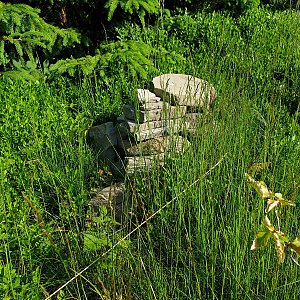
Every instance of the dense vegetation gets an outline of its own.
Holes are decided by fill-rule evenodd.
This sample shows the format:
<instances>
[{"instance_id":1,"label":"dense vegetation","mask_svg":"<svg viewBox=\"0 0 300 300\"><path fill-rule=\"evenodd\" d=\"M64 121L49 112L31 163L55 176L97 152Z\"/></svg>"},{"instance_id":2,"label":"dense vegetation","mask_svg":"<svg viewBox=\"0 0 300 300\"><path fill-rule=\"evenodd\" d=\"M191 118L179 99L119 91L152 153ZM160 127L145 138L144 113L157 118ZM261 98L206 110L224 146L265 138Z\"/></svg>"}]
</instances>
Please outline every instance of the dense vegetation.
<instances>
[{"instance_id":1,"label":"dense vegetation","mask_svg":"<svg viewBox=\"0 0 300 300\"><path fill-rule=\"evenodd\" d=\"M268 246L257 252L249 251L255 234L261 227L265 205L248 186L245 175L254 163L267 163L268 167L251 175L267 183L272 191L280 192L297 206L282 211L282 230L293 238L299 236L300 172L299 156L300 152L299 103L300 83L300 21L297 1L209 1L167 1L163 4L156 1L90 1L79 0L43 1L27 0L20 4L0 2L0 89L0 299L45 299L91 263L96 262L51 299L298 299L300 268L289 256L282 264L277 262L274 248ZM131 216L120 224L115 224L109 209L102 209L97 228L85 228L85 218L91 189L112 181L109 171L86 144L85 133L89 126L112 119L121 114L122 104L136 101L135 89L148 86L153 76L170 72L191 74L211 82L219 93L214 109L199 126L198 134L193 139L191 148L182 155L174 155L165 165L128 183L134 195ZM169 205L106 255L101 255L173 198ZM205 129L210 122L217 122L219 130ZM219 163L206 177L202 175ZM41 11L24 4L41 7Z\"/></svg>"}]
</instances>

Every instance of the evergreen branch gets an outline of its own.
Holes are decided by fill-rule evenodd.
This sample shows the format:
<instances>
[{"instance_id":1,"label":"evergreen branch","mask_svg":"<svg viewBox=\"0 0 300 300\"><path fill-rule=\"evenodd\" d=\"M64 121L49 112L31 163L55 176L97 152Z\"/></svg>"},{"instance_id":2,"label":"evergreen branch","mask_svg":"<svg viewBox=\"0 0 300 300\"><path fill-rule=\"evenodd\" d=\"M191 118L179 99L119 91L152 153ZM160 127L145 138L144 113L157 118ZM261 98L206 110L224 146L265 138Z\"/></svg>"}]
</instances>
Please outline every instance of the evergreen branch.
<instances>
[{"instance_id":1,"label":"evergreen branch","mask_svg":"<svg viewBox=\"0 0 300 300\"><path fill-rule=\"evenodd\" d=\"M39 16L40 10L36 9L24 4L5 4L0 1L0 23L1 31L3 36L0 39L1 42L10 42L6 44L1 44L0 56L6 58L0 60L0 65L11 68L13 59L23 62L29 60L38 60L38 51L43 53L46 58L53 56L53 52L56 52L80 42L80 34L72 29L61 29L47 23Z\"/></svg>"},{"instance_id":2,"label":"evergreen branch","mask_svg":"<svg viewBox=\"0 0 300 300\"><path fill-rule=\"evenodd\" d=\"M137 14L143 25L144 25L144 18L146 14L146 13L151 14L158 14L159 12L160 5L158 0L110 0L106 2L105 6L108 10L108 18L109 22L112 19L115 12L118 7L120 7L123 11L132 15L133 14Z\"/></svg>"},{"instance_id":3,"label":"evergreen branch","mask_svg":"<svg viewBox=\"0 0 300 300\"><path fill-rule=\"evenodd\" d=\"M102 69L111 65L115 65L117 61L123 67L128 69L132 76L139 74L142 78L147 78L148 74L147 70L157 71L152 62L148 57L154 50L152 47L141 42L134 41L128 40L130 41L121 41L107 44L100 47L97 54L94 56L88 56L77 59L71 59L61 60L50 66L50 71L59 74L67 72L71 75L79 71L86 75L92 74L96 68Z\"/></svg>"}]
</instances>

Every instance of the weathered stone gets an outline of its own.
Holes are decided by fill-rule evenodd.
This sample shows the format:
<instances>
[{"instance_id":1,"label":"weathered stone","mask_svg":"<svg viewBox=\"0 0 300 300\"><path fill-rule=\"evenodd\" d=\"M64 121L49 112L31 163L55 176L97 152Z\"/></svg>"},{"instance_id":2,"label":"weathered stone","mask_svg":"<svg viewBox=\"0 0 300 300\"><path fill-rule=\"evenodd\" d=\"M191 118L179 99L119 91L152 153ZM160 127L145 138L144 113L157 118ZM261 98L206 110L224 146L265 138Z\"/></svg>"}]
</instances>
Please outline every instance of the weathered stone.
<instances>
[{"instance_id":1,"label":"weathered stone","mask_svg":"<svg viewBox=\"0 0 300 300\"><path fill-rule=\"evenodd\" d=\"M128 137L125 139L119 140L118 143L118 147L119 147L124 150L125 154L128 155L129 155L128 149L137 145L137 142L131 139L129 139Z\"/></svg>"},{"instance_id":2,"label":"weathered stone","mask_svg":"<svg viewBox=\"0 0 300 300\"><path fill-rule=\"evenodd\" d=\"M153 93L148 90L144 89L138 89L137 91L138 99L140 103L151 103L160 101L162 100Z\"/></svg>"},{"instance_id":3,"label":"weathered stone","mask_svg":"<svg viewBox=\"0 0 300 300\"><path fill-rule=\"evenodd\" d=\"M134 135L134 139L137 141L142 141L146 140L151 139L162 136L166 134L166 127L162 127L158 128L152 129L147 129L143 131L137 131Z\"/></svg>"},{"instance_id":4,"label":"weathered stone","mask_svg":"<svg viewBox=\"0 0 300 300\"><path fill-rule=\"evenodd\" d=\"M107 150L102 151L101 156L106 162L111 162L115 161L117 155L115 147L112 146L106 149Z\"/></svg>"},{"instance_id":5,"label":"weathered stone","mask_svg":"<svg viewBox=\"0 0 300 300\"><path fill-rule=\"evenodd\" d=\"M124 183L117 183L103 189L94 189L91 193L92 198L89 203L88 215L87 219L87 223L93 223L93 218L99 216L99 210L102 205L104 205L112 211L115 218L118 222L121 220L124 214L124 209L125 205L124 201L126 198L125 191L125 187Z\"/></svg>"},{"instance_id":6,"label":"weathered stone","mask_svg":"<svg viewBox=\"0 0 300 300\"><path fill-rule=\"evenodd\" d=\"M147 102L140 105L139 109L142 110L148 111L158 109L168 109L170 106L170 104L166 102L162 101L157 101L159 102Z\"/></svg>"},{"instance_id":7,"label":"weathered stone","mask_svg":"<svg viewBox=\"0 0 300 300\"><path fill-rule=\"evenodd\" d=\"M123 140L122 147L127 155L130 156L147 155L151 155L160 153L173 152L179 153L184 152L186 148L190 145L189 141L182 137L177 135L169 136L158 137L138 143L135 143L129 140Z\"/></svg>"},{"instance_id":8,"label":"weathered stone","mask_svg":"<svg viewBox=\"0 0 300 300\"><path fill-rule=\"evenodd\" d=\"M123 137L126 133L126 137L131 137L136 141L141 141L156 137L163 136L164 135L166 131L166 127L164 126L162 121L154 121L152 122L141 124L136 124L132 125L132 123L128 122L129 123L125 122L120 123L117 125L120 132L122 132ZM146 124L148 125L148 127L144 126L142 126Z\"/></svg>"},{"instance_id":9,"label":"weathered stone","mask_svg":"<svg viewBox=\"0 0 300 300\"><path fill-rule=\"evenodd\" d=\"M204 80L194 77L190 75L180 74L166 74L153 78L154 89L154 93L158 96L162 98L166 101L171 103L175 105L184 105L188 106L197 107L209 108L213 103L216 97L216 92L214 88L211 84Z\"/></svg>"},{"instance_id":10,"label":"weathered stone","mask_svg":"<svg viewBox=\"0 0 300 300\"><path fill-rule=\"evenodd\" d=\"M160 101L156 102L152 102L141 104L137 106L132 105L130 104L124 105L123 111L128 111L127 115L129 113L130 113L134 116L136 111L148 111L160 109L166 109L170 107L170 104L166 102ZM123 114L126 115L126 113Z\"/></svg>"},{"instance_id":11,"label":"weathered stone","mask_svg":"<svg viewBox=\"0 0 300 300\"><path fill-rule=\"evenodd\" d=\"M158 167L164 164L165 159L172 157L173 153L182 153L190 146L190 142L181 136L183 132L187 132L189 138L198 138L209 133L213 141L220 131L220 127L200 113L190 113L197 111L197 107L209 107L213 102L216 96L215 89L207 82L189 75L173 74L166 74L153 79L156 96L148 90L141 89L137 91L139 104L135 107L131 105L124 105L124 115L118 118L116 127L110 122L97 126L92 127L87 133L87 137L94 147L100 151L106 160L111 171L114 175L114 179L128 176L132 176L138 172L146 172L155 170L154 166ZM89 205L89 216L87 220L91 224L98 223L95 217L99 216L100 206L104 205L108 207L115 217L117 221L121 221L128 211L130 200L125 195L124 184L112 184L109 188L99 189L94 192ZM178 105L172 107L170 103ZM164 101L159 98L164 96Z\"/></svg>"},{"instance_id":12,"label":"weathered stone","mask_svg":"<svg viewBox=\"0 0 300 300\"><path fill-rule=\"evenodd\" d=\"M195 125L202 121L203 119L203 114L201 113L189 113L185 115L184 118L185 121Z\"/></svg>"},{"instance_id":13,"label":"weathered stone","mask_svg":"<svg viewBox=\"0 0 300 300\"><path fill-rule=\"evenodd\" d=\"M109 148L109 147L117 145L117 133L114 126L112 122L108 122L97 126L94 126L89 129L87 133L87 139L90 144L98 151L103 152Z\"/></svg>"},{"instance_id":14,"label":"weathered stone","mask_svg":"<svg viewBox=\"0 0 300 300\"><path fill-rule=\"evenodd\" d=\"M126 157L127 164L126 168L126 172L128 176L131 176L138 172L150 170L154 165L163 165L164 163L164 155L162 154L158 154L156 155L146 156L142 156Z\"/></svg>"},{"instance_id":15,"label":"weathered stone","mask_svg":"<svg viewBox=\"0 0 300 300\"><path fill-rule=\"evenodd\" d=\"M119 125L118 123L116 127L120 133L121 139L118 140L120 145L120 140L124 140L128 137L132 137L136 142L158 137L166 135L171 135L176 133L180 131L187 126L188 126L185 122L183 118L173 119L169 119L157 121L153 121L140 124L138 124L132 121L127 119L124 115L118 118Z\"/></svg>"},{"instance_id":16,"label":"weathered stone","mask_svg":"<svg viewBox=\"0 0 300 300\"><path fill-rule=\"evenodd\" d=\"M185 124L186 122L185 132L187 133L191 136L195 136L195 138L198 134L198 133L207 135L211 135L217 138L217 137L220 132L220 127L218 123L214 120L207 118L202 114L198 113L193 113L191 114L187 114L185 117Z\"/></svg>"},{"instance_id":17,"label":"weathered stone","mask_svg":"<svg viewBox=\"0 0 300 300\"><path fill-rule=\"evenodd\" d=\"M129 125L128 127L128 122L129 120L123 115L122 115L117 118L117 123L115 127L116 128L117 136L117 142L119 145L119 141L127 138L130 134Z\"/></svg>"},{"instance_id":18,"label":"weathered stone","mask_svg":"<svg viewBox=\"0 0 300 300\"><path fill-rule=\"evenodd\" d=\"M165 131L166 135L171 135L175 134L179 132L184 125L185 127L184 119L182 118L179 118L175 119L170 119L164 120L164 125L166 129Z\"/></svg>"},{"instance_id":19,"label":"weathered stone","mask_svg":"<svg viewBox=\"0 0 300 300\"><path fill-rule=\"evenodd\" d=\"M151 110L149 111L137 111L131 107L128 106L124 106L124 110L123 110L125 117L138 123L142 123L161 120L177 118L183 117L186 111L186 106L169 106L168 108Z\"/></svg>"},{"instance_id":20,"label":"weathered stone","mask_svg":"<svg viewBox=\"0 0 300 300\"><path fill-rule=\"evenodd\" d=\"M140 124L135 123L133 120L130 120L123 115L117 118L118 123L117 126L122 125L126 128L128 132L132 133L136 133L136 132L145 130L149 129L153 129L157 128L162 127L164 123L162 120L149 122L144 123Z\"/></svg>"},{"instance_id":21,"label":"weathered stone","mask_svg":"<svg viewBox=\"0 0 300 300\"><path fill-rule=\"evenodd\" d=\"M120 179L125 177L126 173L125 172L126 167L124 161L121 159L118 160L113 162L114 163L109 164L110 170L111 170L113 175L114 175L114 178L120 178Z\"/></svg>"},{"instance_id":22,"label":"weathered stone","mask_svg":"<svg viewBox=\"0 0 300 300\"><path fill-rule=\"evenodd\" d=\"M117 204L122 202L124 197L124 183L118 183L107 187L100 190L93 190L91 193L93 197L91 198L90 205L98 206L101 204L109 204L107 205Z\"/></svg>"},{"instance_id":23,"label":"weathered stone","mask_svg":"<svg viewBox=\"0 0 300 300\"><path fill-rule=\"evenodd\" d=\"M120 116L117 120L119 122L116 127L123 139L129 136L133 137L136 141L139 141L147 139L154 137L163 135L165 129L163 125L163 121L154 121L141 124L137 124L134 122L128 119L124 116Z\"/></svg>"}]
</instances>

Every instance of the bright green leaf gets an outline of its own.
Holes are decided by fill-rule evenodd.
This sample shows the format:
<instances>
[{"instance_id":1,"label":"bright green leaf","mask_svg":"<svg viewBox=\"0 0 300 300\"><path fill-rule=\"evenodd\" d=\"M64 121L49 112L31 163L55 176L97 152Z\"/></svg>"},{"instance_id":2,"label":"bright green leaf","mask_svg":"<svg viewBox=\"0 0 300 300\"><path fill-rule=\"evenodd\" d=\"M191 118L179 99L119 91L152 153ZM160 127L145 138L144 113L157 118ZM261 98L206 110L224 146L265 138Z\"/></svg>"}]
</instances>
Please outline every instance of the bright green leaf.
<instances>
[{"instance_id":1,"label":"bright green leaf","mask_svg":"<svg viewBox=\"0 0 300 300\"><path fill-rule=\"evenodd\" d=\"M94 251L99 250L103 247L112 245L111 242L105 234L99 235L89 233L85 233L84 236L84 248L87 250Z\"/></svg>"}]
</instances>

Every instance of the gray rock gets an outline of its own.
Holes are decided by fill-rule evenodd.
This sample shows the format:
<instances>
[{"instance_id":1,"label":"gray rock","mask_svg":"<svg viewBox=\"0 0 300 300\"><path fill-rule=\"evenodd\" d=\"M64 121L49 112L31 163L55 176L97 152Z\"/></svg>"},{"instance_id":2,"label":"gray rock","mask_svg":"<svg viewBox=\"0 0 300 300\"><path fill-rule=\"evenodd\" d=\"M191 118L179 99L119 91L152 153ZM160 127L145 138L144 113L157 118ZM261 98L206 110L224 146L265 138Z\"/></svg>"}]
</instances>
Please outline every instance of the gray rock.
<instances>
[{"instance_id":1,"label":"gray rock","mask_svg":"<svg viewBox=\"0 0 300 300\"><path fill-rule=\"evenodd\" d=\"M124 183L116 183L109 186L107 187L99 190L97 189L92 191L91 194L94 196L91 198L90 205L96 206L98 206L101 204L111 205L116 204L123 202L124 196Z\"/></svg>"},{"instance_id":2,"label":"gray rock","mask_svg":"<svg viewBox=\"0 0 300 300\"><path fill-rule=\"evenodd\" d=\"M166 109L170 107L170 104L166 102L162 101L157 101L159 102L154 102L144 103L137 106L132 105L130 104L124 105L124 107L123 112L124 110L125 109L130 111L133 113L137 111L148 111L160 109Z\"/></svg>"},{"instance_id":3,"label":"gray rock","mask_svg":"<svg viewBox=\"0 0 300 300\"><path fill-rule=\"evenodd\" d=\"M102 151L101 156L106 163L111 163L115 161L117 157L117 155L116 148L112 146L106 149L107 150Z\"/></svg>"},{"instance_id":4,"label":"gray rock","mask_svg":"<svg viewBox=\"0 0 300 300\"><path fill-rule=\"evenodd\" d=\"M199 113L189 113L185 115L183 121L184 121L181 127L181 131L184 132L191 133L195 133L200 124L203 122L203 114Z\"/></svg>"},{"instance_id":5,"label":"gray rock","mask_svg":"<svg viewBox=\"0 0 300 300\"><path fill-rule=\"evenodd\" d=\"M115 128L112 122L108 122L97 126L94 126L89 129L87 133L87 139L90 144L98 151L103 152L109 148L117 145L117 133Z\"/></svg>"},{"instance_id":6,"label":"gray rock","mask_svg":"<svg viewBox=\"0 0 300 300\"><path fill-rule=\"evenodd\" d=\"M184 118L170 119L161 120L157 121L152 121L140 124L138 124L133 121L128 119L124 116L118 118L119 123L116 127L119 132L121 132L120 136L121 136L118 143L119 147L122 143L122 140L126 140L128 137L133 139L135 142L139 142L150 139L178 133L178 132L187 130L194 127L194 125Z\"/></svg>"},{"instance_id":7,"label":"gray rock","mask_svg":"<svg viewBox=\"0 0 300 300\"><path fill-rule=\"evenodd\" d=\"M194 77L190 75L180 74L165 74L154 78L153 81L154 88L154 92L157 96L162 98L166 101L171 103L175 105L184 105L194 107L200 107L207 108L211 107L216 97L216 92L214 88L211 84L204 80Z\"/></svg>"},{"instance_id":8,"label":"gray rock","mask_svg":"<svg viewBox=\"0 0 300 300\"><path fill-rule=\"evenodd\" d=\"M117 134L117 142L119 145L119 141L127 138L130 134L130 132L128 124L127 124L129 120L123 115L122 115L117 118L117 123L115 127Z\"/></svg>"},{"instance_id":9,"label":"gray rock","mask_svg":"<svg viewBox=\"0 0 300 300\"><path fill-rule=\"evenodd\" d=\"M144 155L148 156L150 155L169 152L170 153L174 152L179 153L183 152L190 146L190 142L186 139L182 137L177 135L169 136L158 137L138 143L134 143L133 141L128 140L124 140L122 144L122 148L123 148L127 156L139 156Z\"/></svg>"},{"instance_id":10,"label":"gray rock","mask_svg":"<svg viewBox=\"0 0 300 300\"><path fill-rule=\"evenodd\" d=\"M138 123L143 123L147 122L163 120L168 119L178 118L183 117L186 112L186 106L172 106L166 107L162 109L156 109L148 111L139 111L135 110L132 106L125 105L124 108L123 112L126 118L134 121Z\"/></svg>"},{"instance_id":11,"label":"gray rock","mask_svg":"<svg viewBox=\"0 0 300 300\"><path fill-rule=\"evenodd\" d=\"M169 108L170 104L164 101L159 101L157 102L147 102L140 105L139 109L141 110L148 111L158 109L165 109Z\"/></svg>"},{"instance_id":12,"label":"gray rock","mask_svg":"<svg viewBox=\"0 0 300 300\"><path fill-rule=\"evenodd\" d=\"M137 141L142 141L159 137L165 135L167 131L167 128L165 127L160 127L158 128L150 129L146 129L142 131L143 130L138 130L134 135L134 139Z\"/></svg>"},{"instance_id":13,"label":"gray rock","mask_svg":"<svg viewBox=\"0 0 300 300\"><path fill-rule=\"evenodd\" d=\"M137 91L138 101L141 103L154 103L162 100L153 93L146 89L138 89Z\"/></svg>"},{"instance_id":14,"label":"gray rock","mask_svg":"<svg viewBox=\"0 0 300 300\"><path fill-rule=\"evenodd\" d=\"M124 201L129 197L126 197L125 188L124 183L115 183L108 187L101 189L94 189L91 193L92 197L89 203L87 218L86 222L89 224L93 224L93 218L99 216L99 210L102 205L106 206L112 213L116 220L116 221L120 222L124 215L126 205L129 205Z\"/></svg>"},{"instance_id":15,"label":"gray rock","mask_svg":"<svg viewBox=\"0 0 300 300\"><path fill-rule=\"evenodd\" d=\"M123 131L128 133L127 137L132 138L137 142L147 140L153 138L159 137L165 135L167 131L168 133L168 128L165 126L163 121L153 121L148 123L140 124L136 124L132 125L131 123L126 123L124 122L118 125L120 129L120 131ZM146 124L149 126L144 126L144 124Z\"/></svg>"},{"instance_id":16,"label":"gray rock","mask_svg":"<svg viewBox=\"0 0 300 300\"><path fill-rule=\"evenodd\" d=\"M164 163L164 154L156 154L158 155L144 156L140 156L126 157L127 167L126 165L126 170L127 176L131 177L132 176L138 172L143 172L148 171L154 166L163 165Z\"/></svg>"},{"instance_id":17,"label":"gray rock","mask_svg":"<svg viewBox=\"0 0 300 300\"><path fill-rule=\"evenodd\" d=\"M165 131L164 122L162 121L154 121L141 124L138 124L128 119L124 116L121 116L117 119L119 123L116 126L122 137L124 139L129 136L133 137L136 141L140 141L159 136L163 135Z\"/></svg>"}]
</instances>

